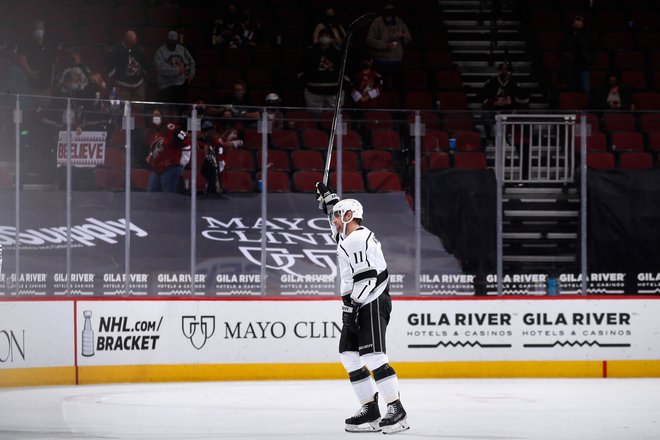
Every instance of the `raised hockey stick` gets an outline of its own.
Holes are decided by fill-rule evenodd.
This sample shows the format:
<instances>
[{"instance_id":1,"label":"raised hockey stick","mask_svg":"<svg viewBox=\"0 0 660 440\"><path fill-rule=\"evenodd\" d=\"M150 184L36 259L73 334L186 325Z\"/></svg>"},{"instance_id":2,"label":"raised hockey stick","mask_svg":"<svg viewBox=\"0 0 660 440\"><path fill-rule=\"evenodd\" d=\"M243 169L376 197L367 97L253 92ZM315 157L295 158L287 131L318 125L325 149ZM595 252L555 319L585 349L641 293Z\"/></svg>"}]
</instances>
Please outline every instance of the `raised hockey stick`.
<instances>
[{"instance_id":1,"label":"raised hockey stick","mask_svg":"<svg viewBox=\"0 0 660 440\"><path fill-rule=\"evenodd\" d=\"M359 17L349 24L342 51L342 55L339 74L339 83L329 137L323 180L323 184L327 186L329 177L329 172L333 147L336 135L338 117L341 105L341 99L343 95L343 90L344 78L350 40L354 32L377 14L370 12Z\"/></svg>"}]
</instances>

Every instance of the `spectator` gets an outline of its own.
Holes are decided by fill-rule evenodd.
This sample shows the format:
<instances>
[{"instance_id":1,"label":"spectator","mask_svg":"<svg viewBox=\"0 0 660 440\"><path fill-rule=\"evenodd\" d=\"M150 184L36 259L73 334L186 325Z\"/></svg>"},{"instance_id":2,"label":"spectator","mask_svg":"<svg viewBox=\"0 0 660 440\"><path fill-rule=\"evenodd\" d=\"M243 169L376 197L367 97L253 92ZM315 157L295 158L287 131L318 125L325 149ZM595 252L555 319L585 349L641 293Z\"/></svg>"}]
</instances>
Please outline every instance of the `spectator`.
<instances>
[{"instance_id":1,"label":"spectator","mask_svg":"<svg viewBox=\"0 0 660 440\"><path fill-rule=\"evenodd\" d=\"M307 48L303 55L302 68L298 77L304 81L306 85L304 91L306 106L311 109L334 108L336 101L336 92L339 85L339 71L341 59L341 55L338 49L332 45L332 37L330 33L327 29L321 29L319 33L319 38L317 43Z\"/></svg>"},{"instance_id":2,"label":"spectator","mask_svg":"<svg viewBox=\"0 0 660 440\"><path fill-rule=\"evenodd\" d=\"M618 110L630 108L632 107L630 93L620 83L618 75L611 73L608 77L608 83L602 95L600 104L602 109L611 110Z\"/></svg>"},{"instance_id":3,"label":"spectator","mask_svg":"<svg viewBox=\"0 0 660 440\"><path fill-rule=\"evenodd\" d=\"M79 49L74 47L68 50L69 59L69 63L62 71L59 76L58 83L58 87L62 88L66 76L71 72L75 72L78 76L80 80L79 84L80 86L80 90L84 90L87 86L88 82L88 78L91 73L91 69L82 60Z\"/></svg>"},{"instance_id":4,"label":"spectator","mask_svg":"<svg viewBox=\"0 0 660 440\"><path fill-rule=\"evenodd\" d=\"M404 46L410 43L412 39L409 31L405 23L399 18L396 15L394 4L390 2L386 2L383 8L381 15L374 19L370 26L366 40L372 51L374 62L374 67L383 77L384 84L387 89L397 91L401 96L404 92L403 65L402 63L404 51Z\"/></svg>"},{"instance_id":5,"label":"spectator","mask_svg":"<svg viewBox=\"0 0 660 440\"><path fill-rule=\"evenodd\" d=\"M512 70L510 65L506 63L502 63L498 65L497 74L488 79L484 84L482 92L482 104L484 109L489 111L485 116L486 120L486 134L489 138L492 134L492 127L494 123L494 113L508 111L523 107L527 104L528 100L524 92L519 88L516 80L512 74Z\"/></svg>"},{"instance_id":6,"label":"spectator","mask_svg":"<svg viewBox=\"0 0 660 440\"><path fill-rule=\"evenodd\" d=\"M32 34L31 39L18 47L18 53L17 64L22 70L28 80L29 88L29 92L34 95L38 95L41 98L35 98L35 105L46 108L49 105L52 92L52 88L54 69L54 59L55 47L46 40L45 23L43 20L35 20L32 24Z\"/></svg>"},{"instance_id":7,"label":"spectator","mask_svg":"<svg viewBox=\"0 0 660 440\"><path fill-rule=\"evenodd\" d=\"M250 10L246 9L242 13L238 23L240 30L241 40L243 46L254 46L263 41L262 28L260 21L254 21Z\"/></svg>"},{"instance_id":8,"label":"spectator","mask_svg":"<svg viewBox=\"0 0 660 440\"><path fill-rule=\"evenodd\" d=\"M18 48L16 44L10 41L5 40L0 43L0 84L2 84L2 88L0 92L5 92L9 94L27 94L30 92L28 78L19 65L19 59Z\"/></svg>"},{"instance_id":9,"label":"spectator","mask_svg":"<svg viewBox=\"0 0 660 440\"><path fill-rule=\"evenodd\" d=\"M220 177L220 173L224 170L225 164L223 160L218 160L224 152L223 147L219 145L217 132L213 123L207 120L202 122L200 131L198 135L198 157L201 156L201 163L200 170L206 181L206 186L205 190L206 194L216 194L222 192L222 183Z\"/></svg>"},{"instance_id":10,"label":"spectator","mask_svg":"<svg viewBox=\"0 0 660 440\"><path fill-rule=\"evenodd\" d=\"M232 87L232 91L220 98L220 103L225 106L230 106L237 114L240 118L248 120L257 120L260 116L259 111L255 110L256 105L252 98L247 93L245 80L235 80ZM214 109L212 116L220 116L224 113L224 109Z\"/></svg>"},{"instance_id":11,"label":"spectator","mask_svg":"<svg viewBox=\"0 0 660 440\"><path fill-rule=\"evenodd\" d=\"M164 121L160 109L155 109L152 113L151 126L147 131L147 143L149 151L146 160L152 170L148 183L148 192L176 192L183 169L190 162L191 148L187 133L174 123Z\"/></svg>"},{"instance_id":12,"label":"spectator","mask_svg":"<svg viewBox=\"0 0 660 440\"><path fill-rule=\"evenodd\" d=\"M560 43L561 59L561 76L563 81L567 86L569 90L576 90L581 89L590 96L591 95L590 84L590 71L594 56L594 48L593 43L589 35L585 32L584 25L584 19L580 16L575 16L569 32L565 35Z\"/></svg>"},{"instance_id":13,"label":"spectator","mask_svg":"<svg viewBox=\"0 0 660 440\"><path fill-rule=\"evenodd\" d=\"M239 23L239 18L236 5L230 2L221 18L216 19L214 23L213 38L216 45L227 48L236 48L244 46L243 33L243 29Z\"/></svg>"},{"instance_id":14,"label":"spectator","mask_svg":"<svg viewBox=\"0 0 660 440\"><path fill-rule=\"evenodd\" d=\"M135 101L144 101L145 97L145 60L143 50L137 43L137 36L134 31L130 30L126 32L122 41L111 49L109 61L109 78L112 79L121 99Z\"/></svg>"},{"instance_id":15,"label":"spectator","mask_svg":"<svg viewBox=\"0 0 660 440\"><path fill-rule=\"evenodd\" d=\"M166 43L157 49L154 56L154 63L157 74L157 80L159 91L159 95L158 99L162 102L179 104L187 102L188 85L195 76L195 61L187 49L182 45L178 43L178 32L171 30L167 35L167 39Z\"/></svg>"},{"instance_id":16,"label":"spectator","mask_svg":"<svg viewBox=\"0 0 660 440\"><path fill-rule=\"evenodd\" d=\"M266 96L265 101L267 109L268 119L271 124L271 129L284 129L284 116L279 107L282 101L278 94L274 93L271 93Z\"/></svg>"},{"instance_id":17,"label":"spectator","mask_svg":"<svg viewBox=\"0 0 660 440\"><path fill-rule=\"evenodd\" d=\"M361 108L373 108L377 107L377 98L380 96L382 83L382 79L380 74L372 69L373 60L368 57L361 61L361 69L353 75L352 82L353 87L351 95L356 107Z\"/></svg>"},{"instance_id":18,"label":"spectator","mask_svg":"<svg viewBox=\"0 0 660 440\"><path fill-rule=\"evenodd\" d=\"M484 85L483 90L483 107L487 110L511 110L515 108L519 100L519 91L517 82L512 75L510 64L502 63L498 67L497 74L488 79Z\"/></svg>"},{"instance_id":19,"label":"spectator","mask_svg":"<svg viewBox=\"0 0 660 440\"><path fill-rule=\"evenodd\" d=\"M312 42L314 44L318 43L319 34L322 29L325 29L329 31L332 39L332 44L336 47L340 49L346 36L346 32L343 26L339 23L337 23L335 13L333 8L327 8L321 21L316 26L313 33Z\"/></svg>"}]
</instances>

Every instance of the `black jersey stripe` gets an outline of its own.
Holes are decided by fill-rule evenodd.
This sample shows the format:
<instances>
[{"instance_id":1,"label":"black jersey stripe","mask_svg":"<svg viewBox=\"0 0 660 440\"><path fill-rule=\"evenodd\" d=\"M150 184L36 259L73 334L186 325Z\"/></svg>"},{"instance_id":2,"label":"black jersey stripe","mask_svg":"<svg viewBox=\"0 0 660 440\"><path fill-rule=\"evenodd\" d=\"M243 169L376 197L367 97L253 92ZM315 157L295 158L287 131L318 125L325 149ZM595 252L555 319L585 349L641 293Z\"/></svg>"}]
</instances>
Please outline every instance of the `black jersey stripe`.
<instances>
[{"instance_id":1,"label":"black jersey stripe","mask_svg":"<svg viewBox=\"0 0 660 440\"><path fill-rule=\"evenodd\" d=\"M346 255L348 259L348 263L352 273L354 273L354 271L353 267L351 263L351 259L349 255L346 250L345 250L341 244L340 243L339 247Z\"/></svg>"},{"instance_id":2,"label":"black jersey stripe","mask_svg":"<svg viewBox=\"0 0 660 440\"><path fill-rule=\"evenodd\" d=\"M368 249L369 239L372 237L373 233L374 232L370 232L366 240L365 249L365 254L366 262L368 266L371 266L368 259L368 252L367 254Z\"/></svg>"},{"instance_id":3,"label":"black jersey stripe","mask_svg":"<svg viewBox=\"0 0 660 440\"><path fill-rule=\"evenodd\" d=\"M353 279L354 283L361 281L368 278L377 278L377 272L375 269L371 269L366 271L355 274L354 273Z\"/></svg>"}]
</instances>

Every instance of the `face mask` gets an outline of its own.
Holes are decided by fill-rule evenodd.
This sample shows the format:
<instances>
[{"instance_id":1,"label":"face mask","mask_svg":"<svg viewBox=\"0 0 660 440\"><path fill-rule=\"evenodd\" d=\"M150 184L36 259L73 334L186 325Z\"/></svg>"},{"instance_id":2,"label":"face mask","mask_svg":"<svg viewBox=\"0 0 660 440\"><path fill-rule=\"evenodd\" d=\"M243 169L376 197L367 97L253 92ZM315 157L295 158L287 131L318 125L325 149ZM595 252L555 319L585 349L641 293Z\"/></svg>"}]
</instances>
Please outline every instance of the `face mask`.
<instances>
[{"instance_id":1,"label":"face mask","mask_svg":"<svg viewBox=\"0 0 660 440\"><path fill-rule=\"evenodd\" d=\"M157 126L160 126L161 122L161 117L159 116L154 116L152 119L152 123Z\"/></svg>"},{"instance_id":2,"label":"face mask","mask_svg":"<svg viewBox=\"0 0 660 440\"><path fill-rule=\"evenodd\" d=\"M45 30L43 29L35 29L33 33L33 34L36 39L40 39L44 38L45 34Z\"/></svg>"},{"instance_id":3,"label":"face mask","mask_svg":"<svg viewBox=\"0 0 660 440\"><path fill-rule=\"evenodd\" d=\"M323 36L319 37L319 43L323 45L326 45L331 43L331 38L327 36Z\"/></svg>"},{"instance_id":4,"label":"face mask","mask_svg":"<svg viewBox=\"0 0 660 440\"><path fill-rule=\"evenodd\" d=\"M242 91L237 90L233 92L233 95L236 99L241 100L242 100L245 94L245 92L241 90Z\"/></svg>"}]
</instances>

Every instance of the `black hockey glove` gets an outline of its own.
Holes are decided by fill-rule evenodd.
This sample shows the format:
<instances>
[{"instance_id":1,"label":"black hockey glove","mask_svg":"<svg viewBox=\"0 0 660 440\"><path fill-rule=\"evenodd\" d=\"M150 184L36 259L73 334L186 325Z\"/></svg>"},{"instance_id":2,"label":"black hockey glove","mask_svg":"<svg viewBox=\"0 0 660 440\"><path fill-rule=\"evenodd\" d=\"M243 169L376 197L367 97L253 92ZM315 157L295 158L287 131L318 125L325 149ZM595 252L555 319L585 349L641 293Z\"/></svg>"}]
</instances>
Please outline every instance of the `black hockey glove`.
<instances>
[{"instance_id":1,"label":"black hockey glove","mask_svg":"<svg viewBox=\"0 0 660 440\"><path fill-rule=\"evenodd\" d=\"M316 182L316 191L317 199L320 203L319 208L323 210L327 215L331 215L333 206L339 201L339 198L335 192L328 186L327 186L322 182Z\"/></svg>"},{"instance_id":2,"label":"black hockey glove","mask_svg":"<svg viewBox=\"0 0 660 440\"><path fill-rule=\"evenodd\" d=\"M343 299L342 312L342 317L343 325L351 332L355 333L359 332L360 328L358 322L358 317L360 304L359 304L350 298L350 295L347 295L342 298Z\"/></svg>"}]
</instances>

